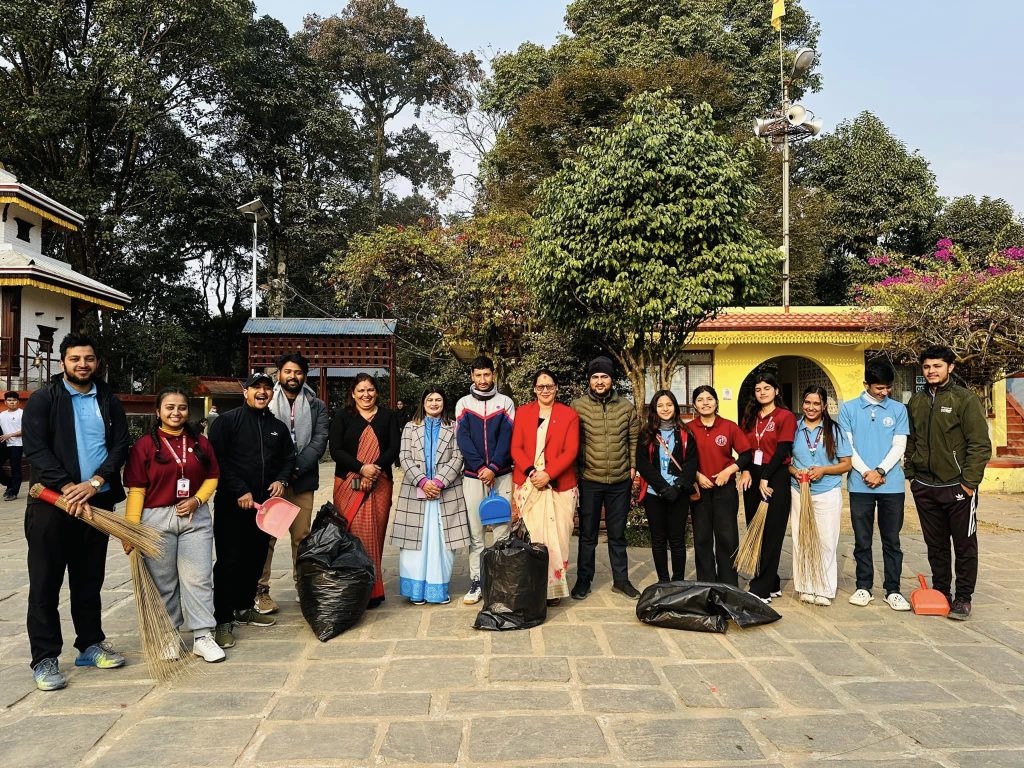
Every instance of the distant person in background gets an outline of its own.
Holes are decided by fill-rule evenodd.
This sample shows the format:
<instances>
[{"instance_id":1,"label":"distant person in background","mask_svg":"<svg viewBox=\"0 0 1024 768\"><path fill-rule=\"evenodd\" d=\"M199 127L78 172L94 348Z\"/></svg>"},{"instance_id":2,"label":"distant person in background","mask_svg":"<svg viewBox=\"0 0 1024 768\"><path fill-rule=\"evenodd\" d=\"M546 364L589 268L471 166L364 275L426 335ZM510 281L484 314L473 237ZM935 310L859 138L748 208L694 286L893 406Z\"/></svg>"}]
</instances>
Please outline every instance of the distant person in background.
<instances>
[{"instance_id":1,"label":"distant person in background","mask_svg":"<svg viewBox=\"0 0 1024 768\"><path fill-rule=\"evenodd\" d=\"M360 373L353 379L346 406L335 411L330 427L330 452L335 461L334 506L348 520L351 532L360 539L374 563L376 576L368 606L369 610L378 607L385 599L382 563L383 549L392 501L393 482L392 468L399 453L400 439L395 412L379 404L378 391L375 380L368 373Z\"/></svg>"},{"instance_id":2,"label":"distant person in background","mask_svg":"<svg viewBox=\"0 0 1024 768\"><path fill-rule=\"evenodd\" d=\"M5 478L0 477L7 488L3 500L8 501L17 499L22 481L22 458L23 452L22 429L22 420L23 412L20 406L20 398L17 391L7 391L5 395L5 409L0 414L0 440L7 449L7 459L10 465L10 469Z\"/></svg>"},{"instance_id":3,"label":"distant person in background","mask_svg":"<svg viewBox=\"0 0 1024 768\"><path fill-rule=\"evenodd\" d=\"M277 362L278 379L269 409L280 421L289 426L296 452L295 467L291 478L283 493L283 498L299 507L299 512L289 528L293 569L293 578L297 578L296 563L299 544L310 532L314 492L319 488L319 463L327 446L330 424L326 406L305 383L309 367L307 359L298 352L280 357ZM267 557L257 590L256 610L263 615L277 612L278 606L270 595L270 579L276 539L270 538Z\"/></svg>"},{"instance_id":4,"label":"distant person in background","mask_svg":"<svg viewBox=\"0 0 1024 768\"><path fill-rule=\"evenodd\" d=\"M211 405L209 412L205 418L207 423L207 429L212 428L213 424L220 414L216 405Z\"/></svg>"},{"instance_id":5,"label":"distant person in background","mask_svg":"<svg viewBox=\"0 0 1024 768\"><path fill-rule=\"evenodd\" d=\"M407 411L406 405L403 400L398 399L395 404L395 412L400 434L404 431L406 424L410 421L410 417ZM397 468L401 466L400 456L396 461L394 466Z\"/></svg>"}]
</instances>

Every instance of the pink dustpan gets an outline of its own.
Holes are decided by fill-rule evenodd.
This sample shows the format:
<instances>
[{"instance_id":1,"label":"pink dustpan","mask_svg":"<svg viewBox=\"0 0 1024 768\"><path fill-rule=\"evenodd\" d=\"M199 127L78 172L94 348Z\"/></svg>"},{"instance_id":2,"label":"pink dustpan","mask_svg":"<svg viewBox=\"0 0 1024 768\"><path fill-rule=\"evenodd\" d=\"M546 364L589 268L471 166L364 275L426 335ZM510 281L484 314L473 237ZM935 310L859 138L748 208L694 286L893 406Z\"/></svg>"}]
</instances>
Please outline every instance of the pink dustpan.
<instances>
[{"instance_id":1,"label":"pink dustpan","mask_svg":"<svg viewBox=\"0 0 1024 768\"><path fill-rule=\"evenodd\" d=\"M272 497L262 504L255 504L257 510L256 521L259 528L274 538L283 538L287 536L291 525L300 510L298 506L280 497Z\"/></svg>"}]
</instances>

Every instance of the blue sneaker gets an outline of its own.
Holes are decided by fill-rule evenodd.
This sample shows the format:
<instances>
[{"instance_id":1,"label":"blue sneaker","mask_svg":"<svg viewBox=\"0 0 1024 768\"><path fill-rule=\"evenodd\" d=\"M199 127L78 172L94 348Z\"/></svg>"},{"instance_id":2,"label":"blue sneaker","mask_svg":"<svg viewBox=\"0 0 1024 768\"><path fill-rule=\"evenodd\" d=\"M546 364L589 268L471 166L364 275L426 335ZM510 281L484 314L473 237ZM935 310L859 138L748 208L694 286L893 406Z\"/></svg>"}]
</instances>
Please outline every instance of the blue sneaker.
<instances>
[{"instance_id":1,"label":"blue sneaker","mask_svg":"<svg viewBox=\"0 0 1024 768\"><path fill-rule=\"evenodd\" d=\"M42 691L51 691L65 688L67 684L67 680L65 675L59 671L58 658L47 658L40 661L33 669L33 676L38 689Z\"/></svg>"},{"instance_id":2,"label":"blue sneaker","mask_svg":"<svg viewBox=\"0 0 1024 768\"><path fill-rule=\"evenodd\" d=\"M114 650L106 641L91 645L79 654L75 661L75 665L81 667L94 667L102 669L110 669L122 667L125 663L125 658Z\"/></svg>"}]
</instances>

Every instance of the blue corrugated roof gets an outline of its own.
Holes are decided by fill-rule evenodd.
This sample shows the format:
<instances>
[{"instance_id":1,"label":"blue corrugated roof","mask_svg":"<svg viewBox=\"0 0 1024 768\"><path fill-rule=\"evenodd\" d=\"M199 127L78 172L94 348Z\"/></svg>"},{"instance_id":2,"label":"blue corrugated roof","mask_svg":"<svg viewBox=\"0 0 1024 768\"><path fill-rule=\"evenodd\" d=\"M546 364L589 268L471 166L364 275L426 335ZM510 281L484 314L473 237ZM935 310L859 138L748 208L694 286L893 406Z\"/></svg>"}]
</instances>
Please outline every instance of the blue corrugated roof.
<instances>
[{"instance_id":1,"label":"blue corrugated roof","mask_svg":"<svg viewBox=\"0 0 1024 768\"><path fill-rule=\"evenodd\" d=\"M352 318L327 319L315 318L274 318L258 317L247 320L242 334L283 335L325 335L348 336L386 336L394 333L397 321L393 319L374 319Z\"/></svg>"}]
</instances>

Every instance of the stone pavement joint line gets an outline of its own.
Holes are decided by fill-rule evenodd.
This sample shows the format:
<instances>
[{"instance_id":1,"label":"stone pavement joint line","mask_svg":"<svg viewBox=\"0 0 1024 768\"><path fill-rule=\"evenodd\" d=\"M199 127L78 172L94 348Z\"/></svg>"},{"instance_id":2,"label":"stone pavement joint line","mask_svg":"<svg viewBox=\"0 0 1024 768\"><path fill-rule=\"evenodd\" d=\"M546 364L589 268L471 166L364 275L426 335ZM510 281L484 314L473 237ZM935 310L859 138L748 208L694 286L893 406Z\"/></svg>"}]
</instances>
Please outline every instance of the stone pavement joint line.
<instances>
[{"instance_id":1,"label":"stone pavement joint line","mask_svg":"<svg viewBox=\"0 0 1024 768\"><path fill-rule=\"evenodd\" d=\"M481 633L471 628L476 611L457 600L468 585L466 553L457 555L450 605L416 607L397 597L397 550L385 551L387 601L343 637L318 643L301 617L290 576L289 547L277 547L271 591L281 606L276 627L240 627L226 663L204 666L200 676L168 685L155 684L139 657L135 610L126 559L116 544L110 546L104 596L105 631L114 644L133 653L121 670L75 669L70 644L61 659L70 687L54 694L35 691L28 664L23 503L0 506L0 765L21 767L78 765L93 768L140 766L568 766L785 766L997 768L1024 767L1024 518L1019 498L986 496L980 510L981 570L972 619L964 623L891 611L876 586L874 603L861 609L846 603L856 584L848 522L840 544L840 595L831 608L808 607L793 597L789 541L781 563L786 595L773 604L785 618L766 627L717 635L654 629L636 621L633 602L611 592L607 553L600 547L594 591L585 601L563 600L544 625L525 632ZM929 573L912 506L905 527L903 585L909 597L917 571ZM630 549L631 578L640 588L655 581L649 551ZM61 606L66 641L74 639L65 589ZM322 465L322 486L329 489L333 466ZM881 578L880 546L876 540L876 580Z\"/></svg>"}]
</instances>

